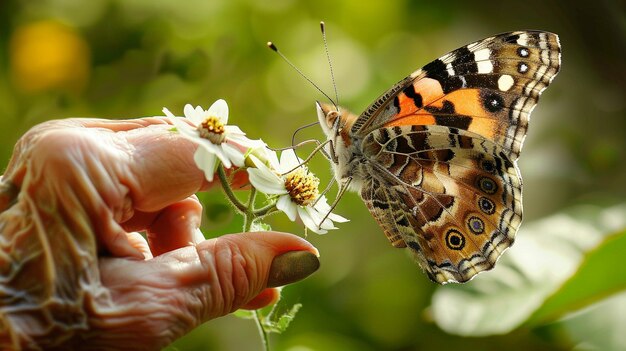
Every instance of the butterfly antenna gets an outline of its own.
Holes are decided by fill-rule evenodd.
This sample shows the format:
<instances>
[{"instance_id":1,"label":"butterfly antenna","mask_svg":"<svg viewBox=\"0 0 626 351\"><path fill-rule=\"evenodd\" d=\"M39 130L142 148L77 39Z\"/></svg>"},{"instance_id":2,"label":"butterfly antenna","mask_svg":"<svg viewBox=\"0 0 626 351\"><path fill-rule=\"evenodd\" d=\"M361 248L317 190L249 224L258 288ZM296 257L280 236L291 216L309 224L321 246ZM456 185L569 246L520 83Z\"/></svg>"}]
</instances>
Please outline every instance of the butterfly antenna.
<instances>
[{"instance_id":1,"label":"butterfly antenna","mask_svg":"<svg viewBox=\"0 0 626 351\"><path fill-rule=\"evenodd\" d=\"M306 80L313 86L323 95L330 101L335 105L336 105L334 101L317 85L310 79L299 69L289 60L278 49L274 43L268 41L267 45L269 48L275 52L288 64L302 77Z\"/></svg>"},{"instance_id":2,"label":"butterfly antenna","mask_svg":"<svg viewBox=\"0 0 626 351\"><path fill-rule=\"evenodd\" d=\"M318 124L319 124L319 121L316 121L297 128L293 133L292 136L292 147L295 147L295 139L298 132L302 130Z\"/></svg>"},{"instance_id":3,"label":"butterfly antenna","mask_svg":"<svg viewBox=\"0 0 626 351\"><path fill-rule=\"evenodd\" d=\"M333 102L334 107L335 105L336 111L340 111L339 110L337 105L339 104L338 92L336 84L336 80L335 80L333 67L331 59L329 52L327 41L324 21L320 21L320 27L322 34L323 41L326 55L329 66L331 76L332 84L334 89L335 97L335 102Z\"/></svg>"}]
</instances>

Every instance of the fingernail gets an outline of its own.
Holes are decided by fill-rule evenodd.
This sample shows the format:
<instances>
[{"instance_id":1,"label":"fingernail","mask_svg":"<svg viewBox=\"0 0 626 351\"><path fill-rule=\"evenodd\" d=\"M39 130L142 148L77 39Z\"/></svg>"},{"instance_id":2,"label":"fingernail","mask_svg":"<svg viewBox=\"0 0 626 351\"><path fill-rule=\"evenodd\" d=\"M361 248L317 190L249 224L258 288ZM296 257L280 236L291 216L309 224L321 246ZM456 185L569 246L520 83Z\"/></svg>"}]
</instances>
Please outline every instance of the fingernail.
<instances>
[{"instance_id":1,"label":"fingernail","mask_svg":"<svg viewBox=\"0 0 626 351\"><path fill-rule=\"evenodd\" d=\"M267 287L276 287L286 285L303 279L318 270L320 263L317 257L313 254L307 251L290 251L275 257L272 262L269 273L268 282Z\"/></svg>"}]
</instances>

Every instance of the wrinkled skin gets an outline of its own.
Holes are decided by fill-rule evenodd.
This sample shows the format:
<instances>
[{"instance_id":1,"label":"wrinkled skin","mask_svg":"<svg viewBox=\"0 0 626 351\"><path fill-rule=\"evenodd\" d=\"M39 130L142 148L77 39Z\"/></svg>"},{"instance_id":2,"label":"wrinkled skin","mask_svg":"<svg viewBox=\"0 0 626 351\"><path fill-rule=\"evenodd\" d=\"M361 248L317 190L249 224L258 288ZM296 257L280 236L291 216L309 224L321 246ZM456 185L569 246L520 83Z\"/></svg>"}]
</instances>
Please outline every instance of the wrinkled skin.
<instances>
[{"instance_id":1,"label":"wrinkled skin","mask_svg":"<svg viewBox=\"0 0 626 351\"><path fill-rule=\"evenodd\" d=\"M145 118L136 120L112 121L93 119L71 119L47 122L33 128L19 140L11 160L0 182L0 349L113 349L117 350L132 349L158 350L205 321L227 314L241 307L257 308L271 303L277 296L276 290L266 288L269 268L274 257L284 252L300 250L318 254L304 239L289 234L269 232L228 235L205 241L196 234L202 209L194 193L210 187L193 162L195 146L168 130L172 127L165 118ZM148 241L135 231L146 231Z\"/></svg>"}]
</instances>

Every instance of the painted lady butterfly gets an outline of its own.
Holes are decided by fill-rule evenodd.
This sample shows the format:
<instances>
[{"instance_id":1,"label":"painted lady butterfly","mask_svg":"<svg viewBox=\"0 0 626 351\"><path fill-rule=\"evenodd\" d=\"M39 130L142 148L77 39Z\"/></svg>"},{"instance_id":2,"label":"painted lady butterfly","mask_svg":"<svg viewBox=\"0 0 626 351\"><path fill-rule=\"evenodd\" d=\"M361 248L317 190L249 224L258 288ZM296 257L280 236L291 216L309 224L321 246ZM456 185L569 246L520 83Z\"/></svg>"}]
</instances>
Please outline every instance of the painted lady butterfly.
<instances>
[{"instance_id":1,"label":"painted lady butterfly","mask_svg":"<svg viewBox=\"0 0 626 351\"><path fill-rule=\"evenodd\" d=\"M327 151L331 155L335 175L342 189L357 191L393 246L410 250L431 280L439 283L466 282L478 273L492 268L501 254L513 243L515 234L522 220L522 180L516 163L526 132L530 115L540 95L559 71L561 50L557 35L540 31L521 31L501 34L459 48L417 70L387 91L359 116L327 104L317 103L319 121L330 143Z\"/></svg>"}]
</instances>

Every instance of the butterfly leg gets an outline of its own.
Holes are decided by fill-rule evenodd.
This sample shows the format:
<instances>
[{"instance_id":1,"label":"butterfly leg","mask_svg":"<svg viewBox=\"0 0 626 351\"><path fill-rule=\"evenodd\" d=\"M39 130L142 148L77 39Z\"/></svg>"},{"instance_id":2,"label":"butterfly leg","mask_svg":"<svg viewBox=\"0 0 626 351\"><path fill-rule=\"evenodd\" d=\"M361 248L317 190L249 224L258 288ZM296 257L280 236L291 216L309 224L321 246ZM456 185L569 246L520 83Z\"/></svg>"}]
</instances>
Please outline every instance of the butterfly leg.
<instances>
[{"instance_id":1,"label":"butterfly leg","mask_svg":"<svg viewBox=\"0 0 626 351\"><path fill-rule=\"evenodd\" d=\"M290 173L309 162L318 152L322 151L323 155L325 151L323 148L327 145L326 144L330 143L330 139L324 142L319 142L318 140L312 139L308 142L314 142L318 143L316 148L301 162L295 167L282 174L285 175ZM289 148L284 148L287 149L294 149L291 147L287 147ZM302 146L304 142L299 144L298 145L302 144Z\"/></svg>"},{"instance_id":2,"label":"butterfly leg","mask_svg":"<svg viewBox=\"0 0 626 351\"><path fill-rule=\"evenodd\" d=\"M345 178L339 186L339 190L337 195L326 214L323 218L318 225L318 228L322 227L321 226L335 208L342 197L343 195L349 187L350 184L353 179L352 177L347 177L349 178ZM331 187L326 187L328 188L324 191L326 192ZM318 201L322 196L323 194L318 197Z\"/></svg>"},{"instance_id":3,"label":"butterfly leg","mask_svg":"<svg viewBox=\"0 0 626 351\"><path fill-rule=\"evenodd\" d=\"M318 199L314 202L313 206L315 206L320 199L328 193L336 181L336 180L333 176L329 182L324 190L319 194Z\"/></svg>"}]
</instances>

